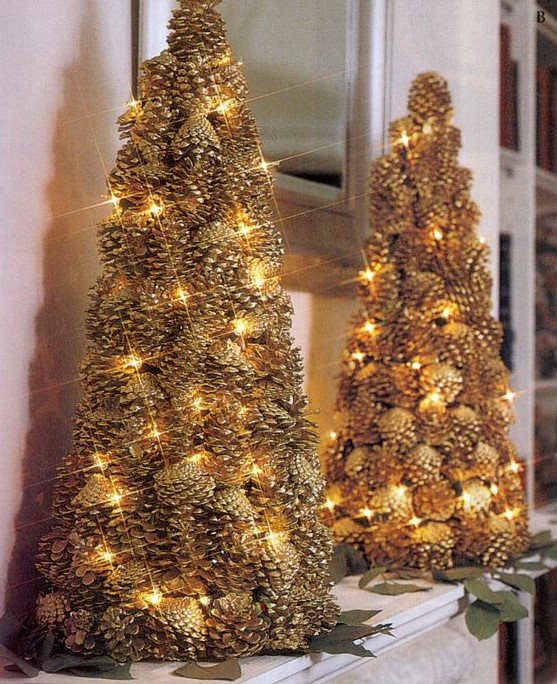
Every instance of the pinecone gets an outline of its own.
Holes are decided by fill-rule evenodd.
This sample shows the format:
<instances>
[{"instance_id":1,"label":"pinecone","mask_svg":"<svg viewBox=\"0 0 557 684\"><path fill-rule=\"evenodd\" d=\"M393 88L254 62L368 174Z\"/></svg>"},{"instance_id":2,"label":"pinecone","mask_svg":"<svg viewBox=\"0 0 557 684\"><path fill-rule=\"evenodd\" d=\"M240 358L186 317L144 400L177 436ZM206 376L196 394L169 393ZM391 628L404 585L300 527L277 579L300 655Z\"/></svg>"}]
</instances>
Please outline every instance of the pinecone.
<instances>
[{"instance_id":1,"label":"pinecone","mask_svg":"<svg viewBox=\"0 0 557 684\"><path fill-rule=\"evenodd\" d=\"M450 94L445 79L436 72L425 72L417 76L411 86L408 99L408 108L409 112L421 121L435 120L440 119L445 122L449 121L453 113Z\"/></svg>"},{"instance_id":2,"label":"pinecone","mask_svg":"<svg viewBox=\"0 0 557 684\"><path fill-rule=\"evenodd\" d=\"M413 489L413 501L414 511L418 517L438 521L444 521L450 519L455 511L456 501L456 495L454 490L449 481L443 478L437 482L433 482Z\"/></svg>"},{"instance_id":3,"label":"pinecone","mask_svg":"<svg viewBox=\"0 0 557 684\"><path fill-rule=\"evenodd\" d=\"M396 407L386 411L377 421L378 428L383 439L388 440L395 444L399 444L400 448L409 446L416 441L416 421L413 414L408 410Z\"/></svg>"},{"instance_id":4,"label":"pinecone","mask_svg":"<svg viewBox=\"0 0 557 684\"><path fill-rule=\"evenodd\" d=\"M344 464L344 471L349 478L357 478L363 472L366 467L371 455L370 450L364 447L357 447L349 453Z\"/></svg>"},{"instance_id":5,"label":"pinecone","mask_svg":"<svg viewBox=\"0 0 557 684\"><path fill-rule=\"evenodd\" d=\"M154 480L158 497L162 504L174 507L184 503L192 505L199 504L205 504L211 500L216 486L214 478L198 465L192 462L190 458L185 458L165 468L155 475Z\"/></svg>"},{"instance_id":6,"label":"pinecone","mask_svg":"<svg viewBox=\"0 0 557 684\"><path fill-rule=\"evenodd\" d=\"M292 544L281 537L280 533L270 533L274 535L260 550L266 577L265 579L260 579L262 586L266 587L269 593L274 596L278 596L289 590L297 575L300 569L300 558L296 549Z\"/></svg>"},{"instance_id":7,"label":"pinecone","mask_svg":"<svg viewBox=\"0 0 557 684\"><path fill-rule=\"evenodd\" d=\"M383 487L375 491L370 499L369 506L373 514L388 515L391 520L406 520L412 517L413 513L412 504L412 496L408 488L403 485L393 486Z\"/></svg>"},{"instance_id":8,"label":"pinecone","mask_svg":"<svg viewBox=\"0 0 557 684\"><path fill-rule=\"evenodd\" d=\"M100 632L104 638L107 653L118 662L137 661L145 657L146 642L142 634L142 628L145 618L141 611L132 609L125 609L119 606L111 606L102 614L99 625Z\"/></svg>"},{"instance_id":9,"label":"pinecone","mask_svg":"<svg viewBox=\"0 0 557 684\"><path fill-rule=\"evenodd\" d=\"M65 636L64 643L69 650L86 656L100 651L99 637L99 630L95 620L95 616L90 612L84 609L80 609L71 612L69 616L64 623L64 632Z\"/></svg>"},{"instance_id":10,"label":"pinecone","mask_svg":"<svg viewBox=\"0 0 557 684\"><path fill-rule=\"evenodd\" d=\"M54 591L48 594L38 596L35 611L36 618L39 624L51 627L57 627L64 621L70 611L70 602L68 594Z\"/></svg>"},{"instance_id":11,"label":"pinecone","mask_svg":"<svg viewBox=\"0 0 557 684\"><path fill-rule=\"evenodd\" d=\"M457 499L458 505L458 511L467 516L479 516L481 517L486 515L491 503L491 492L489 488L482 480L477 478L468 480L462 484L462 495Z\"/></svg>"},{"instance_id":12,"label":"pinecone","mask_svg":"<svg viewBox=\"0 0 557 684\"><path fill-rule=\"evenodd\" d=\"M86 508L93 507L97 508L110 503L111 498L116 493L110 480L100 473L94 473L88 477L84 486L81 490L72 500L72 504L76 507Z\"/></svg>"},{"instance_id":13,"label":"pinecone","mask_svg":"<svg viewBox=\"0 0 557 684\"><path fill-rule=\"evenodd\" d=\"M408 550L408 563L411 567L424 568L450 568L453 564L453 558L452 556L456 541L451 528L448 524L441 522L426 522L417 527L414 534L414 541Z\"/></svg>"},{"instance_id":14,"label":"pinecone","mask_svg":"<svg viewBox=\"0 0 557 684\"><path fill-rule=\"evenodd\" d=\"M303 621L301 619L297 607L283 597L279 597L269 613L271 623L268 634L268 639L265 649L266 651L277 652L305 651L307 649L306 638Z\"/></svg>"},{"instance_id":15,"label":"pinecone","mask_svg":"<svg viewBox=\"0 0 557 684\"><path fill-rule=\"evenodd\" d=\"M525 523L507 519L503 516L495 516L490 518L486 531L485 521L482 521L481 527L473 526L464 529L459 546L460 553L466 558L479 562L483 566L488 567L501 568L513 557L520 554L528 548L530 536Z\"/></svg>"},{"instance_id":16,"label":"pinecone","mask_svg":"<svg viewBox=\"0 0 557 684\"><path fill-rule=\"evenodd\" d=\"M214 600L206 620L208 635L208 656L217 660L250 655L260 652L266 644L268 636L269 620L260 613L257 606L253 603L251 595L246 593L231 593L223 597Z\"/></svg>"},{"instance_id":17,"label":"pinecone","mask_svg":"<svg viewBox=\"0 0 557 684\"><path fill-rule=\"evenodd\" d=\"M478 477L488 481L494 478L496 474L499 461L499 454L493 447L485 442L479 442L470 458L471 462L471 467L475 469Z\"/></svg>"},{"instance_id":18,"label":"pinecone","mask_svg":"<svg viewBox=\"0 0 557 684\"><path fill-rule=\"evenodd\" d=\"M194 166L201 160L213 156L218 156L220 149L220 141L211 123L204 114L193 114L188 117L174 137L171 144L176 160L185 154Z\"/></svg>"},{"instance_id":19,"label":"pinecone","mask_svg":"<svg viewBox=\"0 0 557 684\"><path fill-rule=\"evenodd\" d=\"M196 660L205 656L206 650L207 631L204 614L197 599L189 597L165 598L157 610L156 616L172 633L177 642L179 659L191 659Z\"/></svg>"},{"instance_id":20,"label":"pinecone","mask_svg":"<svg viewBox=\"0 0 557 684\"><path fill-rule=\"evenodd\" d=\"M335 540L338 543L342 542L356 547L362 549L367 532L366 528L356 522L349 517L345 517L333 522L331 526L331 530Z\"/></svg>"},{"instance_id":21,"label":"pinecone","mask_svg":"<svg viewBox=\"0 0 557 684\"><path fill-rule=\"evenodd\" d=\"M427 392L438 392L445 402L450 403L454 401L461 390L463 382L462 375L450 363L440 363L426 366L421 372L420 382L423 389Z\"/></svg>"},{"instance_id":22,"label":"pinecone","mask_svg":"<svg viewBox=\"0 0 557 684\"><path fill-rule=\"evenodd\" d=\"M235 488L220 488L215 490L212 500L210 503L211 507L215 510L229 515L235 519L248 521L256 518L256 511L243 490Z\"/></svg>"},{"instance_id":23,"label":"pinecone","mask_svg":"<svg viewBox=\"0 0 557 684\"><path fill-rule=\"evenodd\" d=\"M440 468L442 461L442 456L437 450L427 444L420 444L402 456L401 458L404 475L404 478L409 480L414 486L418 486L438 480L440 475Z\"/></svg>"}]
</instances>

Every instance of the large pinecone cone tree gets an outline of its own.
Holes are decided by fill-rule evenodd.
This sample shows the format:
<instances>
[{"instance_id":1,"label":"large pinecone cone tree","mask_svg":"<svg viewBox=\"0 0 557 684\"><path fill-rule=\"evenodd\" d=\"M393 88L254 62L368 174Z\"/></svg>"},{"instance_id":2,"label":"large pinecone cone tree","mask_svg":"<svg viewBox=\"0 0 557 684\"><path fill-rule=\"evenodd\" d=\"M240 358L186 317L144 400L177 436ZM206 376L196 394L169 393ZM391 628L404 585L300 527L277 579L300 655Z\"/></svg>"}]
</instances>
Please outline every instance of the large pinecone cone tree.
<instances>
[{"instance_id":1,"label":"large pinecone cone tree","mask_svg":"<svg viewBox=\"0 0 557 684\"><path fill-rule=\"evenodd\" d=\"M60 466L53 506L54 526L41 542L37 564L51 588L38 601L37 620L55 635L59 646L85 655L107 653L118 660L219 658L288 649L307 649L309 637L332 627L339 612L329 592L328 568L332 543L328 529L316 519L323 488L313 428L305 416L306 400L301 390L301 359L290 338L292 307L277 278L282 261L282 240L273 222L271 182L261 156L256 127L245 103L247 85L231 55L215 0L182 0L171 21L167 49L143 65L138 98L118 120L124 142L108 182L114 209L98 228L102 273L93 290L87 325L89 348L82 366L83 395L76 412L73 449Z\"/></svg>"},{"instance_id":2,"label":"large pinecone cone tree","mask_svg":"<svg viewBox=\"0 0 557 684\"><path fill-rule=\"evenodd\" d=\"M329 486L326 517L337 539L359 546L373 565L443 567L470 562L499 566L528 545L526 510L515 449L507 437L512 415L506 369L500 357L501 325L491 317L491 281L487 266L488 249L475 232L480 212L470 197L471 173L457 164L461 132L451 124L453 113L446 81L436 73L423 73L414 80L409 93L409 115L390 124L391 151L373 164L370 179L370 235L366 247L366 268L358 275L360 307L352 323L342 361L342 372L337 403L339 426L325 453L325 468Z\"/></svg>"}]
</instances>

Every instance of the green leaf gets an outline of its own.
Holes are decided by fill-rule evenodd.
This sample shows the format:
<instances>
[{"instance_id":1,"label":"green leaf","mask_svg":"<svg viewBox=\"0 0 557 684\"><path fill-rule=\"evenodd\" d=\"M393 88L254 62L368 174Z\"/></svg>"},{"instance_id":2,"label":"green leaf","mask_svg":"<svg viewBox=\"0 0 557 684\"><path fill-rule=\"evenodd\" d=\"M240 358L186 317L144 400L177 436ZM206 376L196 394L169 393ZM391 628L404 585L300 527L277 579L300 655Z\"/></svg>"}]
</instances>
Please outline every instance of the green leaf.
<instances>
[{"instance_id":1,"label":"green leaf","mask_svg":"<svg viewBox=\"0 0 557 684\"><path fill-rule=\"evenodd\" d=\"M399 570L393 571L393 575L400 579L417 579L426 577L426 572L418 569L405 568Z\"/></svg>"},{"instance_id":2,"label":"green leaf","mask_svg":"<svg viewBox=\"0 0 557 684\"><path fill-rule=\"evenodd\" d=\"M335 548L331 559L329 571L329 578L334 584L338 584L348 573L348 561L346 551L347 544L340 544Z\"/></svg>"},{"instance_id":3,"label":"green leaf","mask_svg":"<svg viewBox=\"0 0 557 684\"><path fill-rule=\"evenodd\" d=\"M346 556L347 560L348 572L349 575L356 575L364 573L369 567L369 563L365 559L362 553L351 546L345 545Z\"/></svg>"},{"instance_id":4,"label":"green leaf","mask_svg":"<svg viewBox=\"0 0 557 684\"><path fill-rule=\"evenodd\" d=\"M434 570L432 574L434 579L447 582L457 582L469 579L479 579L483 577L487 569L473 566L466 566L464 567L457 567L444 570Z\"/></svg>"},{"instance_id":5,"label":"green leaf","mask_svg":"<svg viewBox=\"0 0 557 684\"><path fill-rule=\"evenodd\" d=\"M491 604L499 604L503 602L503 598L500 596L500 592L496 592L490 588L485 580L481 579L470 579L464 581L464 585L467 591L483 601L483 602Z\"/></svg>"},{"instance_id":6,"label":"green leaf","mask_svg":"<svg viewBox=\"0 0 557 684\"><path fill-rule=\"evenodd\" d=\"M378 631L377 626L360 624L352 625L338 623L331 631L326 633L317 635L311 638L310 643L312 650L314 645L322 642L337 641L343 641L359 639L365 637L370 636Z\"/></svg>"},{"instance_id":7,"label":"green leaf","mask_svg":"<svg viewBox=\"0 0 557 684\"><path fill-rule=\"evenodd\" d=\"M552 539L550 530L545 530L532 536L530 540L530 545L529 550L537 550L552 544Z\"/></svg>"},{"instance_id":8,"label":"green leaf","mask_svg":"<svg viewBox=\"0 0 557 684\"><path fill-rule=\"evenodd\" d=\"M551 544L553 545L543 548L542 552L543 556L552 559L557 560L557 544Z\"/></svg>"},{"instance_id":9,"label":"green leaf","mask_svg":"<svg viewBox=\"0 0 557 684\"><path fill-rule=\"evenodd\" d=\"M0 657L4 658L17 667L19 671L20 671L28 677L31 678L38 676L40 670L26 660L9 649L3 644L0 643Z\"/></svg>"},{"instance_id":10,"label":"green leaf","mask_svg":"<svg viewBox=\"0 0 557 684\"><path fill-rule=\"evenodd\" d=\"M317 650L310 647L312 651L320 652L324 652L332 654L349 654L364 657L376 657L372 652L360 644L356 644L352 641L349 640L345 641L339 641L323 643L321 645Z\"/></svg>"},{"instance_id":11,"label":"green leaf","mask_svg":"<svg viewBox=\"0 0 557 684\"><path fill-rule=\"evenodd\" d=\"M17 637L21 629L21 622L16 617L9 613L4 613L0 618L0 643L9 648L13 645L14 641Z\"/></svg>"},{"instance_id":12,"label":"green leaf","mask_svg":"<svg viewBox=\"0 0 557 684\"><path fill-rule=\"evenodd\" d=\"M514 568L532 571L547 570L548 568L544 563L535 561L519 561L514 564Z\"/></svg>"},{"instance_id":13,"label":"green leaf","mask_svg":"<svg viewBox=\"0 0 557 684\"><path fill-rule=\"evenodd\" d=\"M497 579L502 582L517 589L533 594L535 593L535 582L531 576L515 573L508 573L498 572Z\"/></svg>"},{"instance_id":14,"label":"green leaf","mask_svg":"<svg viewBox=\"0 0 557 684\"><path fill-rule=\"evenodd\" d=\"M186 678L202 680L218 680L235 681L241 677L241 669L240 665L236 659L230 659L212 666L201 666L196 663L189 663L173 671L173 674Z\"/></svg>"},{"instance_id":15,"label":"green leaf","mask_svg":"<svg viewBox=\"0 0 557 684\"><path fill-rule=\"evenodd\" d=\"M515 594L509 590L504 590L496 593L502 594L503 602L499 605L497 607L500 613L500 619L504 622L515 622L528 616L528 611L526 607L520 603Z\"/></svg>"},{"instance_id":16,"label":"green leaf","mask_svg":"<svg viewBox=\"0 0 557 684\"><path fill-rule=\"evenodd\" d=\"M497 631L501 620L499 610L494 606L478 599L467 608L465 616L465 621L469 631L473 635L479 640L487 639L493 636Z\"/></svg>"},{"instance_id":17,"label":"green leaf","mask_svg":"<svg viewBox=\"0 0 557 684\"><path fill-rule=\"evenodd\" d=\"M338 623L342 624L351 625L358 625L365 621L370 619L382 611L378 610L351 610L347 611L341 612L338 618Z\"/></svg>"},{"instance_id":18,"label":"green leaf","mask_svg":"<svg viewBox=\"0 0 557 684\"><path fill-rule=\"evenodd\" d=\"M421 586L414 584L404 584L392 582L385 582L374 585L368 590L378 594L392 596L407 593L412 593L416 592L429 591L432 587Z\"/></svg>"},{"instance_id":19,"label":"green leaf","mask_svg":"<svg viewBox=\"0 0 557 684\"><path fill-rule=\"evenodd\" d=\"M378 576L385 572L388 569L385 567L373 567L363 574L358 583L358 587L361 589L365 588L370 582Z\"/></svg>"},{"instance_id":20,"label":"green leaf","mask_svg":"<svg viewBox=\"0 0 557 684\"><path fill-rule=\"evenodd\" d=\"M119 663L109 656L103 656L87 658L65 653L45 660L41 666L44 671L49 673L62 672L76 676L87 677L93 677L105 679L130 680L133 679L130 672L131 663Z\"/></svg>"}]
</instances>

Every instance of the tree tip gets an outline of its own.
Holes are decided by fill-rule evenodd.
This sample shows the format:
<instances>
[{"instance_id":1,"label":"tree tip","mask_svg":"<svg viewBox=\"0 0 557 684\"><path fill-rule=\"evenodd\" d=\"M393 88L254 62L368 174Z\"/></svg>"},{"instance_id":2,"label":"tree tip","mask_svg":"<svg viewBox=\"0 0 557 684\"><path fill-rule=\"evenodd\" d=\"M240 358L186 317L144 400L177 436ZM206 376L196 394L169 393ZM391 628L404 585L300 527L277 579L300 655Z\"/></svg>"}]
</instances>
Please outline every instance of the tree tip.
<instances>
[{"instance_id":1,"label":"tree tip","mask_svg":"<svg viewBox=\"0 0 557 684\"><path fill-rule=\"evenodd\" d=\"M451 98L446 80L437 72L432 71L422 73L417 76L412 83L409 94L408 101L408 108L411 114L422 120L437 119L448 119L452 114L452 107Z\"/></svg>"}]
</instances>

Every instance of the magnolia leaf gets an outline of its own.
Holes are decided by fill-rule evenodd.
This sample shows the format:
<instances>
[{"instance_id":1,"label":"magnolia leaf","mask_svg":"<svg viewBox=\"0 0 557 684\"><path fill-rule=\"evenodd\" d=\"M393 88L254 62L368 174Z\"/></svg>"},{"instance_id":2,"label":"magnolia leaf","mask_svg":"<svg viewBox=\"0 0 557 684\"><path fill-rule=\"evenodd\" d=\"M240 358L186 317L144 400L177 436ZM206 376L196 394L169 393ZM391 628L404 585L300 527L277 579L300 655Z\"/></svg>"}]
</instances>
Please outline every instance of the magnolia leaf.
<instances>
[{"instance_id":1,"label":"magnolia leaf","mask_svg":"<svg viewBox=\"0 0 557 684\"><path fill-rule=\"evenodd\" d=\"M370 619L382 611L378 610L351 610L349 611L345 611L340 613L339 617L337 622L341 624L352 625L358 625L365 621Z\"/></svg>"},{"instance_id":2,"label":"magnolia leaf","mask_svg":"<svg viewBox=\"0 0 557 684\"><path fill-rule=\"evenodd\" d=\"M554 560L557 560L557 544L553 544L550 546L542 548L542 552L543 556Z\"/></svg>"},{"instance_id":3,"label":"magnolia leaf","mask_svg":"<svg viewBox=\"0 0 557 684\"><path fill-rule=\"evenodd\" d=\"M503 598L501 597L500 592L495 591L490 588L485 580L477 579L464 580L464 585L467 591L483 601L490 604L499 604L503 602Z\"/></svg>"},{"instance_id":4,"label":"magnolia leaf","mask_svg":"<svg viewBox=\"0 0 557 684\"><path fill-rule=\"evenodd\" d=\"M423 570L409 568L401 569L400 570L392 571L394 577L398 577L400 579L415 579L424 578L425 574Z\"/></svg>"},{"instance_id":5,"label":"magnolia leaf","mask_svg":"<svg viewBox=\"0 0 557 684\"><path fill-rule=\"evenodd\" d=\"M535 561L519 561L514 564L514 568L526 570L533 571L547 570L548 568L544 563Z\"/></svg>"},{"instance_id":6,"label":"magnolia leaf","mask_svg":"<svg viewBox=\"0 0 557 684\"><path fill-rule=\"evenodd\" d=\"M378 576L384 573L388 569L385 567L373 567L368 570L363 574L358 583L358 587L361 589L365 588L370 582Z\"/></svg>"},{"instance_id":7,"label":"magnolia leaf","mask_svg":"<svg viewBox=\"0 0 557 684\"><path fill-rule=\"evenodd\" d=\"M530 544L529 551L537 550L552 544L552 539L550 530L545 530L532 536L530 540Z\"/></svg>"},{"instance_id":8,"label":"magnolia leaf","mask_svg":"<svg viewBox=\"0 0 557 684\"><path fill-rule=\"evenodd\" d=\"M508 585L523 591L533 594L535 593L535 581L528 575L513 573L507 573L499 572L497 578L500 581Z\"/></svg>"},{"instance_id":9,"label":"magnolia leaf","mask_svg":"<svg viewBox=\"0 0 557 684\"><path fill-rule=\"evenodd\" d=\"M515 622L528 616L528 611L526 607L520 603L515 594L511 590L506 591L504 590L496 593L501 595L503 599L502 603L497 606L500 614L500 620L504 622Z\"/></svg>"},{"instance_id":10,"label":"magnolia leaf","mask_svg":"<svg viewBox=\"0 0 557 684\"><path fill-rule=\"evenodd\" d=\"M40 670L23 658L19 656L4 645L0 643L0 657L4 658L14 665L17 669L19 671L30 678L38 676Z\"/></svg>"},{"instance_id":11,"label":"magnolia leaf","mask_svg":"<svg viewBox=\"0 0 557 684\"><path fill-rule=\"evenodd\" d=\"M310 650L323 650L320 648L313 648L323 643L331 641L337 642L340 641L348 641L358 639L372 635L378 631L377 626L360 624L354 625L342 624L338 623L330 632L312 637L309 642L310 644Z\"/></svg>"},{"instance_id":12,"label":"magnolia leaf","mask_svg":"<svg viewBox=\"0 0 557 684\"><path fill-rule=\"evenodd\" d=\"M349 575L356 575L361 574L369 568L369 563L365 559L362 553L351 546L345 544L346 548L345 551L346 555Z\"/></svg>"},{"instance_id":13,"label":"magnolia leaf","mask_svg":"<svg viewBox=\"0 0 557 684\"><path fill-rule=\"evenodd\" d=\"M348 573L348 561L346 553L346 549L347 545L343 544L339 544L334 550L330 563L329 574L330 581L337 585Z\"/></svg>"},{"instance_id":14,"label":"magnolia leaf","mask_svg":"<svg viewBox=\"0 0 557 684\"><path fill-rule=\"evenodd\" d=\"M202 680L218 680L235 681L241 677L241 668L237 659L230 659L212 666L201 666L196 663L189 663L173 671L173 674L186 678Z\"/></svg>"},{"instance_id":15,"label":"magnolia leaf","mask_svg":"<svg viewBox=\"0 0 557 684\"><path fill-rule=\"evenodd\" d=\"M6 647L10 648L17 637L21 629L21 623L15 616L9 613L4 613L0 618L0 643L4 644Z\"/></svg>"},{"instance_id":16,"label":"magnolia leaf","mask_svg":"<svg viewBox=\"0 0 557 684\"><path fill-rule=\"evenodd\" d=\"M76 676L87 677L93 677L105 679L130 680L134 678L130 675L130 669L131 663L119 663L109 656L103 656L86 658L74 655L68 653L64 653L47 659L42 663L41 668L46 672L52 673L57 672L62 672Z\"/></svg>"},{"instance_id":17,"label":"magnolia leaf","mask_svg":"<svg viewBox=\"0 0 557 684\"><path fill-rule=\"evenodd\" d=\"M428 591L432 588L430 587L413 584L404 584L392 582L384 582L372 586L369 591L379 594L393 596L408 593Z\"/></svg>"},{"instance_id":18,"label":"magnolia leaf","mask_svg":"<svg viewBox=\"0 0 557 684\"><path fill-rule=\"evenodd\" d=\"M373 653L362 645L354 643L353 641L348 640L346 641L334 641L321 644L321 647L317 649L310 649L319 652L324 652L332 654L350 654L362 657L377 657Z\"/></svg>"},{"instance_id":19,"label":"magnolia leaf","mask_svg":"<svg viewBox=\"0 0 557 684\"><path fill-rule=\"evenodd\" d=\"M501 620L499 611L496 606L486 603L478 599L467 608L465 616L465 621L469 631L473 635L479 640L487 639L493 636L497 631Z\"/></svg>"},{"instance_id":20,"label":"magnolia leaf","mask_svg":"<svg viewBox=\"0 0 557 684\"><path fill-rule=\"evenodd\" d=\"M456 582L468 579L479 579L483 577L485 573L485 568L470 566L463 567L457 567L444 570L434 570L432 574L434 579L447 582Z\"/></svg>"}]
</instances>

